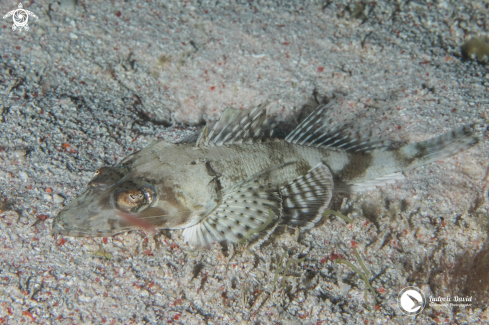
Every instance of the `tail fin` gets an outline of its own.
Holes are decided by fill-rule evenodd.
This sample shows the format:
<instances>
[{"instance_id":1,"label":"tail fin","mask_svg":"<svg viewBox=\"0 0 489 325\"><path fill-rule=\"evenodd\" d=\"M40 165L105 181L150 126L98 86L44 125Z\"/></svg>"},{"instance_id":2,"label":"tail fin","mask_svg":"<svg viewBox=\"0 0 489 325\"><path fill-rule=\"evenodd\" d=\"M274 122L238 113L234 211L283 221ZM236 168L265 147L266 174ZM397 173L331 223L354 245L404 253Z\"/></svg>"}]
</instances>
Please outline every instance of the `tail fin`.
<instances>
[{"instance_id":1,"label":"tail fin","mask_svg":"<svg viewBox=\"0 0 489 325\"><path fill-rule=\"evenodd\" d=\"M403 146L397 150L399 155L404 161L404 169L413 168L447 157L454 155L461 151L476 145L480 141L480 137L475 127L467 125L455 129L440 136L424 141Z\"/></svg>"},{"instance_id":2,"label":"tail fin","mask_svg":"<svg viewBox=\"0 0 489 325\"><path fill-rule=\"evenodd\" d=\"M398 180L404 177L399 172L418 167L456 154L477 144L480 140L481 133L477 127L466 125L458 128L434 138L428 140L402 146L398 149L381 151L377 150L367 153L351 153L349 156L349 163L336 172L338 180L335 180L335 190L341 192L360 192Z\"/></svg>"},{"instance_id":3,"label":"tail fin","mask_svg":"<svg viewBox=\"0 0 489 325\"><path fill-rule=\"evenodd\" d=\"M332 112L333 107L339 105L337 101L332 101L326 105L319 106L284 139L291 144L331 150L334 154L328 153L322 158L322 162L329 168L334 178L334 191L339 192L361 191L398 180L404 176L398 172L426 164L458 153L477 144L480 140L485 124L480 125L476 124L463 126L437 137L421 142L400 146L400 143L376 139L372 135L361 132L354 132L348 124L334 126Z\"/></svg>"}]
</instances>

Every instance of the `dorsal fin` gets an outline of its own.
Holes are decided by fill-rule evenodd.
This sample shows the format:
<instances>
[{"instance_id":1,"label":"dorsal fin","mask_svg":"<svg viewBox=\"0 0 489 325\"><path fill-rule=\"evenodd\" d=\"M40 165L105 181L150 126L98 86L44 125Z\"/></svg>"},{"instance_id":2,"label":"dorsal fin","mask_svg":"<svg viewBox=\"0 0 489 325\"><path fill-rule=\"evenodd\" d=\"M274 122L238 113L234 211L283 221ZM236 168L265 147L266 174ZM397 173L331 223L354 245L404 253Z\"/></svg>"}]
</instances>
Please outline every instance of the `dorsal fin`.
<instances>
[{"instance_id":1,"label":"dorsal fin","mask_svg":"<svg viewBox=\"0 0 489 325\"><path fill-rule=\"evenodd\" d=\"M328 116L332 107L338 105L336 101L332 101L327 104L319 106L286 137L286 141L293 144L322 148L334 147L351 152L369 152L375 150L387 150L392 142L375 139L371 139L367 137L355 138L352 133L350 125L343 125L330 127L334 118Z\"/></svg>"},{"instance_id":2,"label":"dorsal fin","mask_svg":"<svg viewBox=\"0 0 489 325\"><path fill-rule=\"evenodd\" d=\"M229 107L225 109L220 118L210 130L207 126L204 128L196 144L198 146L221 146L225 144L234 144L246 142L261 142L263 135L263 125L266 119L266 111L265 109L269 102L266 102L252 109L243 110L239 110Z\"/></svg>"}]
</instances>

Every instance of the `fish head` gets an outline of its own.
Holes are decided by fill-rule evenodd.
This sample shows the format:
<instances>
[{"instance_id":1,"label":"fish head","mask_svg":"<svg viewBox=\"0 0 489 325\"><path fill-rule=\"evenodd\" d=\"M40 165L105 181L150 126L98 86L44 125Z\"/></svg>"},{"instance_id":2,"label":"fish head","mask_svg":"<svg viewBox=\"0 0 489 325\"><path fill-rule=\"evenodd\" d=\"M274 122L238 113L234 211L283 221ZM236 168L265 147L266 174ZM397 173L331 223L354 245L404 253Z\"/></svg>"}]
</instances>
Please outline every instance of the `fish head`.
<instances>
[{"instance_id":1,"label":"fish head","mask_svg":"<svg viewBox=\"0 0 489 325\"><path fill-rule=\"evenodd\" d=\"M138 228L144 228L150 230L158 228L174 228L189 216L190 212L175 196L172 189L153 185L151 181L133 175L126 169L122 167L102 167L97 170L92 180L88 183L87 189L84 193L61 210L55 219L53 225L53 233L68 236L108 236Z\"/></svg>"},{"instance_id":2,"label":"fish head","mask_svg":"<svg viewBox=\"0 0 489 325\"><path fill-rule=\"evenodd\" d=\"M113 167L105 166L100 168L96 171L92 180L88 183L88 187L99 188L105 188L110 187L114 185L124 177L127 172L127 168L121 167Z\"/></svg>"},{"instance_id":3,"label":"fish head","mask_svg":"<svg viewBox=\"0 0 489 325\"><path fill-rule=\"evenodd\" d=\"M158 141L121 161L120 165L112 167L102 167L97 170L93 178L89 183L85 192L65 206L54 219L53 233L68 236L109 236L139 228L152 229L181 229L195 224L205 215L215 208L219 199L219 188L216 176L209 172L207 165L193 145L177 145L162 141Z\"/></svg>"}]
</instances>

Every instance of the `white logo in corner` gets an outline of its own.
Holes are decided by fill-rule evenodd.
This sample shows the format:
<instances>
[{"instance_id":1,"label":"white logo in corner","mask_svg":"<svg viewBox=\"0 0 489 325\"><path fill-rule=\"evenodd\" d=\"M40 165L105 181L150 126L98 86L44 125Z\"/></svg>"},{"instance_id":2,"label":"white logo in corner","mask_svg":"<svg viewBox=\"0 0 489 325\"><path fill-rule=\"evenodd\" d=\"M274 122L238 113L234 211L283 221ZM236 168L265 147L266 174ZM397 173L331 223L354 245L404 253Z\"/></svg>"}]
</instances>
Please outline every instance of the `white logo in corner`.
<instances>
[{"instance_id":1,"label":"white logo in corner","mask_svg":"<svg viewBox=\"0 0 489 325\"><path fill-rule=\"evenodd\" d=\"M398 299L398 303L401 310L404 314L409 315L416 315L422 312L425 306L426 301L424 295L420 289L416 287L405 287L399 294Z\"/></svg>"},{"instance_id":2,"label":"white logo in corner","mask_svg":"<svg viewBox=\"0 0 489 325\"><path fill-rule=\"evenodd\" d=\"M28 30L29 30L28 21L29 16L31 16L35 18L38 18L35 14L30 11L23 9L23 5L21 3L18 5L18 9L10 11L4 17L3 15L3 19L7 18L11 16L13 17L13 24L12 29L14 32L17 28L21 30L23 29Z\"/></svg>"}]
</instances>

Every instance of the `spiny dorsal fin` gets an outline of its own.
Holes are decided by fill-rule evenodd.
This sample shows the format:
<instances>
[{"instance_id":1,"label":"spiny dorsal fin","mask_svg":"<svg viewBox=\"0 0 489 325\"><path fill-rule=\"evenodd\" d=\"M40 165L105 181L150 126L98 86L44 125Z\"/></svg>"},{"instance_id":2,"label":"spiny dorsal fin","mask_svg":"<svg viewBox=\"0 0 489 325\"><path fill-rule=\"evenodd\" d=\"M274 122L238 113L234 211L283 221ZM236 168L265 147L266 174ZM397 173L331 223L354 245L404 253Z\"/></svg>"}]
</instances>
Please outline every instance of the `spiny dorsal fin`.
<instances>
[{"instance_id":1,"label":"spiny dorsal fin","mask_svg":"<svg viewBox=\"0 0 489 325\"><path fill-rule=\"evenodd\" d=\"M266 111L265 109L268 104L268 101L252 109L244 110L237 110L230 107L226 108L219 119L209 132L207 125L203 130L197 142L197 146L221 146L225 144L234 144L246 142L258 142L262 140L263 134L263 125L266 119Z\"/></svg>"},{"instance_id":2,"label":"spiny dorsal fin","mask_svg":"<svg viewBox=\"0 0 489 325\"><path fill-rule=\"evenodd\" d=\"M388 150L391 142L374 139L370 139L366 137L360 138L355 138L352 134L350 125L345 125L330 127L334 118L328 116L328 112L330 112L332 107L337 105L337 101L332 101L327 104L318 106L315 110L286 137L286 141L293 144L322 148L327 148L332 147L351 152L369 152L375 150Z\"/></svg>"},{"instance_id":3,"label":"spiny dorsal fin","mask_svg":"<svg viewBox=\"0 0 489 325\"><path fill-rule=\"evenodd\" d=\"M197 146L207 144L208 142L208 125L205 125L200 134L196 142L196 144Z\"/></svg>"},{"instance_id":4,"label":"spiny dorsal fin","mask_svg":"<svg viewBox=\"0 0 489 325\"><path fill-rule=\"evenodd\" d=\"M328 167L322 164L310 169L306 174L299 177L280 189L282 196L283 204L283 208L281 224L308 229L314 226L321 218L324 211L329 205L331 199L334 186L333 179Z\"/></svg>"}]
</instances>

